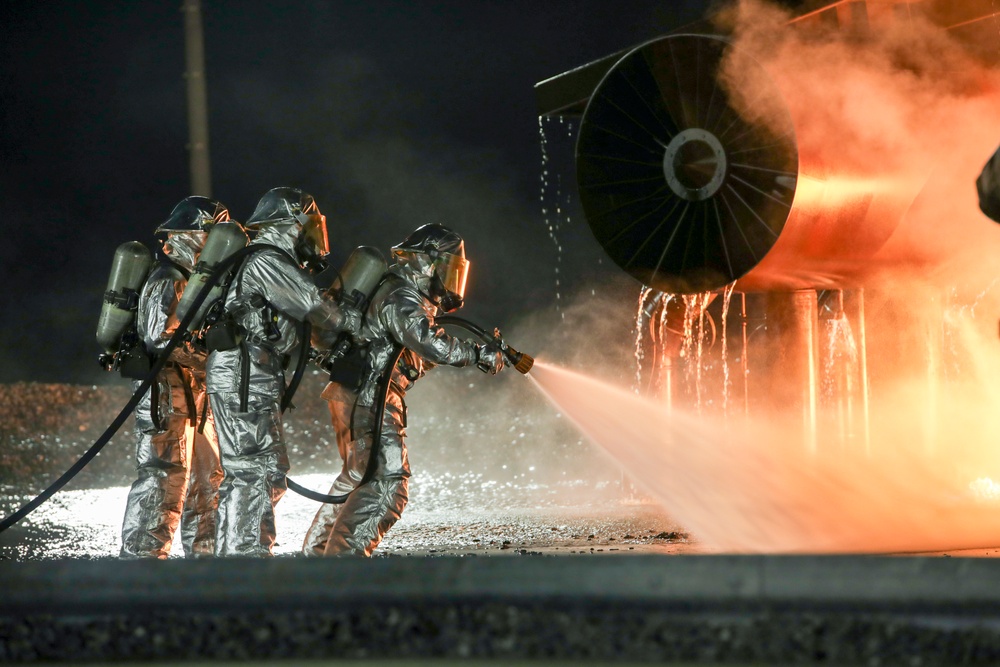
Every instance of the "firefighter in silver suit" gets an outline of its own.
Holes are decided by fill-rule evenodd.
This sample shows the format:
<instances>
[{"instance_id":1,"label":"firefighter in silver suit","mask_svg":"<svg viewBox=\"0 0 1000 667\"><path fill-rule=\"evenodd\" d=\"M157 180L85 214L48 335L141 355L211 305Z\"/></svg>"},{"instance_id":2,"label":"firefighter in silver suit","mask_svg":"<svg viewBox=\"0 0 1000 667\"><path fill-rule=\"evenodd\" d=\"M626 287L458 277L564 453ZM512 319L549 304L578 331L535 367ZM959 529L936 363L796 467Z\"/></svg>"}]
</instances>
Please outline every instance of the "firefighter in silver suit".
<instances>
[{"instance_id":1,"label":"firefighter in silver suit","mask_svg":"<svg viewBox=\"0 0 1000 667\"><path fill-rule=\"evenodd\" d=\"M216 540L216 556L271 556L276 533L273 509L287 488L285 476L289 467L279 405L285 388L284 371L290 354L299 341L299 327L304 320L312 324L314 346L329 347L341 331L356 332L361 316L358 311L340 307L315 286L310 271L329 251L325 220L312 196L296 188L273 188L262 197L245 227L258 232L250 247L264 247L248 257L236 271L225 297L225 311L242 335L234 348L210 351L207 366L207 388L215 417L225 477L220 488Z\"/></svg>"},{"instance_id":2,"label":"firefighter in silver suit","mask_svg":"<svg viewBox=\"0 0 1000 667\"><path fill-rule=\"evenodd\" d=\"M303 544L304 556L333 555L370 556L387 532L400 517L407 502L410 471L405 441L406 409L403 396L412 384L434 365L465 366L474 365L496 375L505 363L498 343L483 344L453 337L434 321L441 312L453 312L463 305L468 266L462 236L439 224L428 224L417 229L403 242L392 248L395 263L371 300L357 338L358 347L364 350L364 368L357 386L333 381L324 388L344 465L330 492L331 496L351 492L343 505L323 504L316 515ZM359 486L369 462L376 422L381 417L382 426L375 472L369 482ZM378 380L399 352L398 361L391 373L383 414L377 415L378 393L386 388Z\"/></svg>"},{"instance_id":3,"label":"firefighter in silver suit","mask_svg":"<svg viewBox=\"0 0 1000 667\"><path fill-rule=\"evenodd\" d=\"M121 557L168 557L178 523L186 556L212 556L214 549L217 492L222 476L214 425L205 394L205 353L186 343L176 348L136 408L136 458L138 475L129 492L123 524ZM168 345L179 324L175 312L181 294L212 224L230 219L227 208L206 197L194 196L182 200L156 232L161 238L165 260L151 272L141 291L135 327L148 355L155 356ZM142 383L136 379L133 391Z\"/></svg>"}]
</instances>

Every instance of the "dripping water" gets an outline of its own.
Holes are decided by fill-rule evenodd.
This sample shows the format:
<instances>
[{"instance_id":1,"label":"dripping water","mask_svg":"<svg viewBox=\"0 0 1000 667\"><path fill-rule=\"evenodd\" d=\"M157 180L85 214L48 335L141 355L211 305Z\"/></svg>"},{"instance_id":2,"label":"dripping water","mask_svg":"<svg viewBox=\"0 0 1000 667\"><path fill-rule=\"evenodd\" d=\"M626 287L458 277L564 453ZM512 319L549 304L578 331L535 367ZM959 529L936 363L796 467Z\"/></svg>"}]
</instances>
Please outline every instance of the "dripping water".
<instances>
[{"instance_id":1,"label":"dripping water","mask_svg":"<svg viewBox=\"0 0 1000 667\"><path fill-rule=\"evenodd\" d=\"M723 297L721 317L721 357L723 377L722 386L722 405L724 415L728 416L729 412L729 402L731 394L731 380L728 353L728 336L727 325L729 309L731 304L731 300L735 287L735 281L725 287L723 291Z\"/></svg>"},{"instance_id":2,"label":"dripping water","mask_svg":"<svg viewBox=\"0 0 1000 667\"><path fill-rule=\"evenodd\" d=\"M564 226L568 227L571 223L570 206L573 195L568 188L564 190L562 173L552 173L550 135L561 141L565 139L572 140L574 133L573 124L560 116L555 118L539 117L539 127L541 154L540 203L543 223L556 252L554 266L555 308L565 320L563 309L563 248L561 233ZM557 127L555 132L551 131L553 125Z\"/></svg>"}]
</instances>

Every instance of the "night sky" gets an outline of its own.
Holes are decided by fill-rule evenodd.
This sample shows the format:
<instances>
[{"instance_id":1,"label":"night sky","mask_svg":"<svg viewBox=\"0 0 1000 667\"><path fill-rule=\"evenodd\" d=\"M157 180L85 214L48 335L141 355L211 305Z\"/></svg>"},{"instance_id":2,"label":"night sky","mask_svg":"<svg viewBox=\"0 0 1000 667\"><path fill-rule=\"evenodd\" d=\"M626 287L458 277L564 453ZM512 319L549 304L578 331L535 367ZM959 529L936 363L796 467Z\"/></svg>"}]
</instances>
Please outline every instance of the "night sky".
<instances>
[{"instance_id":1,"label":"night sky","mask_svg":"<svg viewBox=\"0 0 1000 667\"><path fill-rule=\"evenodd\" d=\"M360 243L387 249L420 224L439 221L463 233L473 267L465 315L489 327L503 325L532 310L555 307L557 290L565 298L611 270L576 210L571 138L567 128L549 120L550 172L546 198L563 203L571 220L559 229L560 254L543 223L540 140L534 83L704 17L709 0L567 0L484 2L277 2L203 0L213 191L239 221L246 220L262 193L278 185L298 186L313 194L328 220L335 265ZM153 230L189 191L182 3L94 3L11 0L0 9L0 184L4 217L0 243L1 381L100 383L121 381L98 368L94 333L113 251L123 241L139 240L154 248ZM563 261L562 285L557 288L553 269L559 255Z\"/></svg>"},{"instance_id":2,"label":"night sky","mask_svg":"<svg viewBox=\"0 0 1000 667\"><path fill-rule=\"evenodd\" d=\"M327 219L335 267L358 245L374 245L385 252L420 224L443 223L463 234L472 269L464 316L488 328L512 329L527 317L585 299L596 285L622 297L618 304L634 313L639 286L610 263L584 223L575 189L572 124L544 121L549 173L542 186L543 155L534 85L542 80L641 43L704 17L710 6L727 0L466 0L435 2L416 0L305 0L280 3L257 0L201 0L206 57L213 192L243 222L263 193L276 186L297 186L313 194ZM0 5L0 199L0 383L28 382L127 385L123 378L100 369L95 331L113 253L123 241L139 240L157 249L153 231L190 192L182 1L4 0ZM460 442L470 431L450 428L458 445L472 448L476 441ZM886 410L890 418L909 419L907 411ZM553 240L543 210L558 227ZM553 329L552 340L570 338Z\"/></svg>"}]
</instances>

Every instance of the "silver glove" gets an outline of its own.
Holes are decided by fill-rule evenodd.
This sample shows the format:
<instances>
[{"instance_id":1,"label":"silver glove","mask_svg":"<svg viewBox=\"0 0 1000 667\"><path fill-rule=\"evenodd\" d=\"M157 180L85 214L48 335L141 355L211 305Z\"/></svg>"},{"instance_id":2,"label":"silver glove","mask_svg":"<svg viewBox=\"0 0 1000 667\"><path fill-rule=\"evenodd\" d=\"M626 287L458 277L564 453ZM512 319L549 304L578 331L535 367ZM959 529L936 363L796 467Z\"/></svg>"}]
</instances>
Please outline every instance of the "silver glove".
<instances>
[{"instance_id":1,"label":"silver glove","mask_svg":"<svg viewBox=\"0 0 1000 667\"><path fill-rule=\"evenodd\" d=\"M505 364L500 342L497 339L486 344L481 344L477 346L477 367L484 372L487 372L494 375L498 373L503 369Z\"/></svg>"}]
</instances>

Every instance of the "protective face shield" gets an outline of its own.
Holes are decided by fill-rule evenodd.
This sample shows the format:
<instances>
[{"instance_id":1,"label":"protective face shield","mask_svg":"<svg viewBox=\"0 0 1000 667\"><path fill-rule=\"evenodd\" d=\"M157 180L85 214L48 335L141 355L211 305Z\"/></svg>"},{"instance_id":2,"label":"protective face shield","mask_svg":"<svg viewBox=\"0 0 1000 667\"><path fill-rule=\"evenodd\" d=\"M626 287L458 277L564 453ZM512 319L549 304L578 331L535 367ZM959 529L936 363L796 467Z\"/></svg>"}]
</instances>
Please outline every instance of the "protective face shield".
<instances>
[{"instance_id":1,"label":"protective face shield","mask_svg":"<svg viewBox=\"0 0 1000 667\"><path fill-rule=\"evenodd\" d=\"M300 258L305 260L307 264L325 263L325 258L330 252L326 223L326 216L317 213L300 214L295 217L301 225L301 230L296 242L296 251ZM320 268L313 265L311 268Z\"/></svg>"},{"instance_id":2,"label":"protective face shield","mask_svg":"<svg viewBox=\"0 0 1000 667\"><path fill-rule=\"evenodd\" d=\"M438 306L445 312L452 312L464 306L464 296L470 264L464 257L447 253L440 253L438 257L433 260L434 274L432 278L432 290L440 295Z\"/></svg>"},{"instance_id":3,"label":"protective face shield","mask_svg":"<svg viewBox=\"0 0 1000 667\"><path fill-rule=\"evenodd\" d=\"M430 298L446 313L462 308L470 263L465 259L464 240L457 233L442 225L432 223L418 228L403 242L392 248L396 261L409 262L416 255L423 256L426 260L417 262L418 266L427 269L420 271L430 278Z\"/></svg>"}]
</instances>

